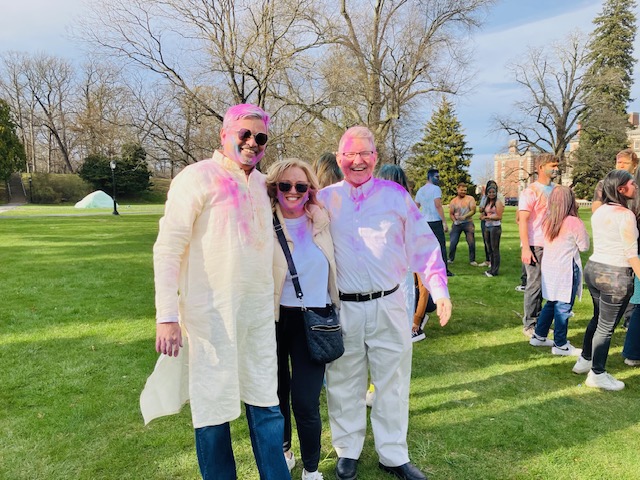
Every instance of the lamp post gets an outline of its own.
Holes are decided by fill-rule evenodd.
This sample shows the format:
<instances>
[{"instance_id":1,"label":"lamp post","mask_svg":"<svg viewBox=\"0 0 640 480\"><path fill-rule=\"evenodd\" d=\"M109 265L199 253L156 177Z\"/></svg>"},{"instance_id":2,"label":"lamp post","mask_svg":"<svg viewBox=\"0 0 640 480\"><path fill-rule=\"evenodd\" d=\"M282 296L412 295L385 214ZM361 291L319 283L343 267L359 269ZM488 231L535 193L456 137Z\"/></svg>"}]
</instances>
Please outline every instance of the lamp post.
<instances>
[{"instance_id":1,"label":"lamp post","mask_svg":"<svg viewBox=\"0 0 640 480\"><path fill-rule=\"evenodd\" d=\"M112 173L113 195L113 210L112 214L115 215L119 215L118 210L117 212L116 195L116 191L115 174L116 162L113 160L110 161L110 166Z\"/></svg>"}]
</instances>

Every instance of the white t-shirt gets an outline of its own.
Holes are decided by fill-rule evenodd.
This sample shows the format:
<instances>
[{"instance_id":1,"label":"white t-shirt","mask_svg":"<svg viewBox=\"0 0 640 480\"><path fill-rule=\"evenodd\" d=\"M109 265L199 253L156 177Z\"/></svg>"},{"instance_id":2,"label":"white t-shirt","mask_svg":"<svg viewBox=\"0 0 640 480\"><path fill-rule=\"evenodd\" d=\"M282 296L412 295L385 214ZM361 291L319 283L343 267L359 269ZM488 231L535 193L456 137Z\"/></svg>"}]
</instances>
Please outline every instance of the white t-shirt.
<instances>
[{"instance_id":1,"label":"white t-shirt","mask_svg":"<svg viewBox=\"0 0 640 480\"><path fill-rule=\"evenodd\" d=\"M616 204L604 204L593 213L591 221L593 237L593 253L590 258L591 261L619 267L631 267L627 259L634 258L637 254L637 247L638 231L635 215L628 209Z\"/></svg>"},{"instance_id":2,"label":"white t-shirt","mask_svg":"<svg viewBox=\"0 0 640 480\"><path fill-rule=\"evenodd\" d=\"M415 197L416 203L420 204L420 210L427 222L442 221L442 220L435 206L434 200L441 198L441 189L437 186L427 182L424 186L419 189Z\"/></svg>"},{"instance_id":3,"label":"white t-shirt","mask_svg":"<svg viewBox=\"0 0 640 480\"><path fill-rule=\"evenodd\" d=\"M313 241L311 220L305 215L292 219L284 219L288 233L294 245L292 253L292 258L295 265L303 295L303 302L306 307L324 307L331 302L328 291L329 265L327 259L319 248ZM300 308L301 304L296 295L290 272L287 272L280 301L280 305L296 307Z\"/></svg>"}]
</instances>

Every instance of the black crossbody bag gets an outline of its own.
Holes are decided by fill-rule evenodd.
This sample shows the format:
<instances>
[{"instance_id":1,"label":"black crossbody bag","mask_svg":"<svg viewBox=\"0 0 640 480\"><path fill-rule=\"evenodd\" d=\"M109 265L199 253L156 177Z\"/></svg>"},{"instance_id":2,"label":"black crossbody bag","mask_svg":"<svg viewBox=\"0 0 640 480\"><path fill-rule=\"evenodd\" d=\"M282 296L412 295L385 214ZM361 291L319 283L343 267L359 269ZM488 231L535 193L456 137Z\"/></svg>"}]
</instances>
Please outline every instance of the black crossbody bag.
<instances>
[{"instance_id":1,"label":"black crossbody bag","mask_svg":"<svg viewBox=\"0 0 640 480\"><path fill-rule=\"evenodd\" d=\"M325 317L304 306L303 295L296 270L282 227L276 214L274 212L273 223L280 244L284 253L297 297L301 303L304 318L306 339L310 357L314 362L325 364L334 361L344 353L344 345L342 335L342 330L337 313L332 304L329 309L329 315Z\"/></svg>"}]
</instances>

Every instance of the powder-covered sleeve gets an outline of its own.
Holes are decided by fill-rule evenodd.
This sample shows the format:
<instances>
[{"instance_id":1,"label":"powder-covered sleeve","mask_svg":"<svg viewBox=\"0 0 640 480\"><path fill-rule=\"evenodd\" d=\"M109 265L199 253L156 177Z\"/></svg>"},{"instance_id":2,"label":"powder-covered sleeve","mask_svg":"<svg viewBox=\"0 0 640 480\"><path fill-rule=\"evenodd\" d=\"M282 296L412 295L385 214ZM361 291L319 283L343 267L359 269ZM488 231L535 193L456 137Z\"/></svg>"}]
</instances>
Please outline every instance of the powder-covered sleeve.
<instances>
[{"instance_id":1,"label":"powder-covered sleeve","mask_svg":"<svg viewBox=\"0 0 640 480\"><path fill-rule=\"evenodd\" d=\"M195 220L202 210L204 196L198 169L187 168L175 177L171 184L168 194L164 215L160 221L158 236L153 248L156 318L156 322L178 322L178 297L180 270L183 259L187 253Z\"/></svg>"},{"instance_id":2,"label":"powder-covered sleeve","mask_svg":"<svg viewBox=\"0 0 640 480\"><path fill-rule=\"evenodd\" d=\"M405 247L408 260L412 271L418 274L423 283L429 290L434 300L441 298L449 298L447 283L446 268L443 262L439 243L433 232L420 213L410 196L404 195L406 211L405 224Z\"/></svg>"}]
</instances>

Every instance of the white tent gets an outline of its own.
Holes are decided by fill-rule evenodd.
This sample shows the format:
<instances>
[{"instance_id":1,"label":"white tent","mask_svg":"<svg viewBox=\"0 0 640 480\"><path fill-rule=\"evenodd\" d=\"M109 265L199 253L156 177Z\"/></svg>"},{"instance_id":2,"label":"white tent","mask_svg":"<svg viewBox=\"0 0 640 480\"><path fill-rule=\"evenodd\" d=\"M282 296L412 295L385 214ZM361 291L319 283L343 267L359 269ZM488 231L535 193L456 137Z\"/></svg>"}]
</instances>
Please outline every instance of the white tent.
<instances>
[{"instance_id":1,"label":"white tent","mask_svg":"<svg viewBox=\"0 0 640 480\"><path fill-rule=\"evenodd\" d=\"M111 196L100 190L91 193L75 204L75 208L108 208L113 206L113 200Z\"/></svg>"}]
</instances>

